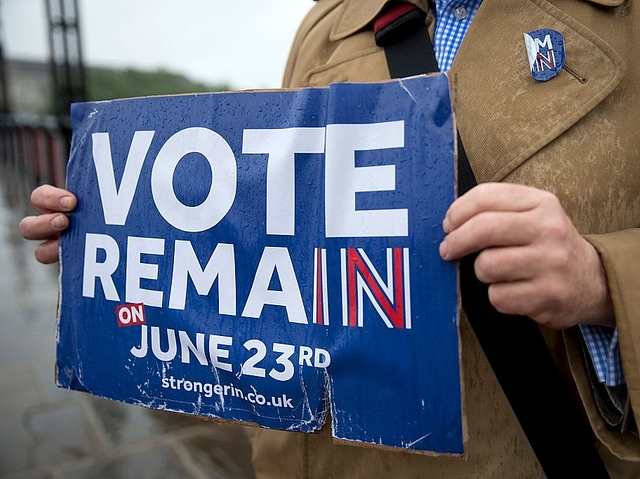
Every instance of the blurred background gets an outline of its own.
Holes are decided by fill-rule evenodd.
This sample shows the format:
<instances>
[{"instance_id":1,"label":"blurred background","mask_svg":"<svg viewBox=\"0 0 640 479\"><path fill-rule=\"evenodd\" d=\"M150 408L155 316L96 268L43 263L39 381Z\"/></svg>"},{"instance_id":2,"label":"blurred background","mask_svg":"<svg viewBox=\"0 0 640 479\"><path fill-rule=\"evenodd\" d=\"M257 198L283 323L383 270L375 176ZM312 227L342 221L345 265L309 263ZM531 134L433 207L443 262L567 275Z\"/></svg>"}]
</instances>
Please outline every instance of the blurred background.
<instances>
[{"instance_id":1,"label":"blurred background","mask_svg":"<svg viewBox=\"0 0 640 479\"><path fill-rule=\"evenodd\" d=\"M72 0L0 0L0 328L0 479L89 478L253 478L249 448L243 428L94 398L90 395L58 389L53 380L55 356L55 320L58 289L57 266L38 265L31 254L34 245L20 238L17 225L23 216L35 213L28 200L32 188L45 182L63 186L70 134L68 112L70 102L148 95L279 87L289 48L301 20L313 4L312 0Z\"/></svg>"}]
</instances>

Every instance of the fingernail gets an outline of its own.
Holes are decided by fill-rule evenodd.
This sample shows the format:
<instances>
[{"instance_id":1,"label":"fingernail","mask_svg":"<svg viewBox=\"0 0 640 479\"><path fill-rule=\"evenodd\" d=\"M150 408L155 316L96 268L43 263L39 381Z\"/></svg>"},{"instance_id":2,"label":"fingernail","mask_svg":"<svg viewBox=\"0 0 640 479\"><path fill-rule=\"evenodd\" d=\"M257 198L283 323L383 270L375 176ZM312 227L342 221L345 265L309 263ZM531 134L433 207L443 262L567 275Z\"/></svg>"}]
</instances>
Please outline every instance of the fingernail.
<instances>
[{"instance_id":1,"label":"fingernail","mask_svg":"<svg viewBox=\"0 0 640 479\"><path fill-rule=\"evenodd\" d=\"M439 246L439 252L441 257L446 260L447 259L448 247L448 246L445 239L444 241L441 242Z\"/></svg>"},{"instance_id":2,"label":"fingernail","mask_svg":"<svg viewBox=\"0 0 640 479\"><path fill-rule=\"evenodd\" d=\"M450 222L448 216L445 216L444 221L443 219L442 227L445 233L449 233L450 227Z\"/></svg>"},{"instance_id":3,"label":"fingernail","mask_svg":"<svg viewBox=\"0 0 640 479\"><path fill-rule=\"evenodd\" d=\"M64 229L66 225L66 223L65 219L63 215L57 215L52 219L51 223L54 229Z\"/></svg>"},{"instance_id":4,"label":"fingernail","mask_svg":"<svg viewBox=\"0 0 640 479\"><path fill-rule=\"evenodd\" d=\"M73 206L72 198L68 196L65 196L61 198L59 202L61 207L65 210L70 210Z\"/></svg>"}]
</instances>

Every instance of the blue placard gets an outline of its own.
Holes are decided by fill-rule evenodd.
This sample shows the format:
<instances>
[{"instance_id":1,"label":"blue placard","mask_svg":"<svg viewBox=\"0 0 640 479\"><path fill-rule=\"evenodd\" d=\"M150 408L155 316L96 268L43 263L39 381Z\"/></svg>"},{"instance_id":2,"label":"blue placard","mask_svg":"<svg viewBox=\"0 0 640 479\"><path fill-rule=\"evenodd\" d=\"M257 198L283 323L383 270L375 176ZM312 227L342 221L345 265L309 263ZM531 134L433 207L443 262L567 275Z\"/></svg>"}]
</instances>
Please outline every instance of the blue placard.
<instances>
[{"instance_id":1,"label":"blue placard","mask_svg":"<svg viewBox=\"0 0 640 479\"><path fill-rule=\"evenodd\" d=\"M78 196L78 209L70 216L71 226L61 239L61 291L57 360L58 385L103 397L163 410L255 423L263 427L308 432L322 428L330 413L334 437L360 443L442 453L463 454L463 426L459 361L457 267L439 258L443 216L455 197L454 124L447 76L443 74L375 84L343 84L293 91L257 91L158 97L76 104L72 105L73 137L67 187Z\"/></svg>"}]
</instances>

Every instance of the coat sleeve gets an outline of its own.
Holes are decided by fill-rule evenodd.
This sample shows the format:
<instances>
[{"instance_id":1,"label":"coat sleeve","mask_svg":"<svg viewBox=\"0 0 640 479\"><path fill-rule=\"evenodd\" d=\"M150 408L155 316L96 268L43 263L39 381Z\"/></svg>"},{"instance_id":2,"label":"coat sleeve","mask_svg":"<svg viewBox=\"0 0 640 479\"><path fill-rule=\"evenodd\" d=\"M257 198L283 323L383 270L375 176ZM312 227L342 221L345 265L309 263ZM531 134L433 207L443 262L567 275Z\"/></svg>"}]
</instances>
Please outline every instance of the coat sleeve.
<instances>
[{"instance_id":1,"label":"coat sleeve","mask_svg":"<svg viewBox=\"0 0 640 479\"><path fill-rule=\"evenodd\" d=\"M584 404L592 427L601 442L617 457L635 462L640 460L640 442L638 435L640 411L640 229L636 228L600 235L590 235L585 238L599 251L605 269L619 334L620 350L631 408L635 413L635 424L625 433L607 425L598 411L584 367L579 366L583 363L577 330L565 332L565 336L569 358L576 383Z\"/></svg>"}]
</instances>

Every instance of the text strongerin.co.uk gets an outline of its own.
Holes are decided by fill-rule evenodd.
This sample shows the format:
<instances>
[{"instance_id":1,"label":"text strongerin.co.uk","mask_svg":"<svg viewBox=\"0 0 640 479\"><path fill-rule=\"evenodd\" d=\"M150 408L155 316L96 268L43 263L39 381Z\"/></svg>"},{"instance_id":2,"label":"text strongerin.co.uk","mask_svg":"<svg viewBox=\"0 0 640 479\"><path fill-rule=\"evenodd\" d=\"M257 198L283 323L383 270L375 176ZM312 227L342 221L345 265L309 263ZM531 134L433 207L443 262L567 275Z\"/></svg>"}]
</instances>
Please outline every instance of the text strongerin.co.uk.
<instances>
[{"instance_id":1,"label":"text strongerin.co.uk","mask_svg":"<svg viewBox=\"0 0 640 479\"><path fill-rule=\"evenodd\" d=\"M291 398L287 397L286 392L278 396L271 396L270 399L253 388L251 392L246 392L232 384L224 385L190 380L182 378L178 379L172 376L162 378L162 388L171 390L191 392L202 395L206 398L210 398L215 395L220 399L220 403L224 405L224 396L243 399L251 404L256 405L279 408L286 408L295 409Z\"/></svg>"}]
</instances>

